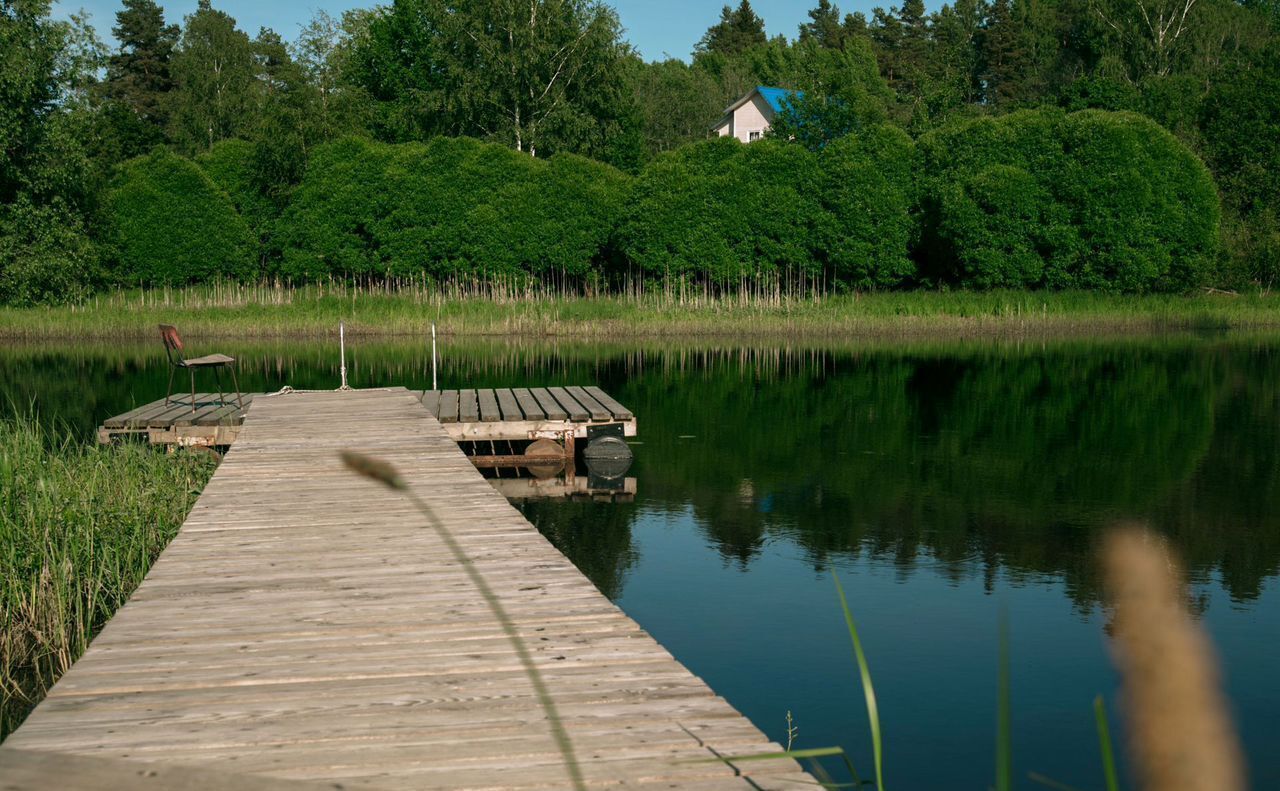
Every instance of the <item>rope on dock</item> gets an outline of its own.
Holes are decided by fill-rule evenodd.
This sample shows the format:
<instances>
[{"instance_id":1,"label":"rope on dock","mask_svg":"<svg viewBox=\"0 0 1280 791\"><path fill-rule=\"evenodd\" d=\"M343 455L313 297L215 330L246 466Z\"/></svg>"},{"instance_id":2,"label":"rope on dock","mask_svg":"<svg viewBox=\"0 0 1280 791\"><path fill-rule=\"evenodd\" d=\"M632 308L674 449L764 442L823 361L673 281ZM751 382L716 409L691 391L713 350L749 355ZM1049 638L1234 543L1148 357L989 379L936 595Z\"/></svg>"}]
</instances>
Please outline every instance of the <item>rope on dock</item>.
<instances>
[{"instance_id":1,"label":"rope on dock","mask_svg":"<svg viewBox=\"0 0 1280 791\"><path fill-rule=\"evenodd\" d=\"M285 395L296 394L313 394L328 393L355 392L356 389L344 384L334 389L298 389L288 385L283 386L280 390L274 392L259 394L254 398L266 398ZM380 388L360 388L358 392L388 392L401 389L402 388L385 387Z\"/></svg>"}]
</instances>

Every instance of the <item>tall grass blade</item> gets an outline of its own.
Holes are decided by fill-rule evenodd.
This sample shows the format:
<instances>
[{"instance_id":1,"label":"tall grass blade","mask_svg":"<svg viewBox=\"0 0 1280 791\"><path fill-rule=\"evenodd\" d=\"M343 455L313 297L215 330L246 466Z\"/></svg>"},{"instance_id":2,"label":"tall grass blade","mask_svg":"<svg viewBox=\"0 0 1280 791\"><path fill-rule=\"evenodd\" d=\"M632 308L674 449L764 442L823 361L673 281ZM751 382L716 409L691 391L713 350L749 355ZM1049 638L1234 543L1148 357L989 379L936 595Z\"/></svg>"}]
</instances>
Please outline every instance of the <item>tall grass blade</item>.
<instances>
[{"instance_id":1,"label":"tall grass blade","mask_svg":"<svg viewBox=\"0 0 1280 791\"><path fill-rule=\"evenodd\" d=\"M868 663L843 589L834 569L831 574L836 586L848 631L852 641L861 679L868 715L873 745L874 765L876 780L876 788L880 791L884 791L883 770L883 752L882 735L875 692Z\"/></svg>"},{"instance_id":2,"label":"tall grass blade","mask_svg":"<svg viewBox=\"0 0 1280 791\"><path fill-rule=\"evenodd\" d=\"M1105 782L1107 791L1119 791L1119 787L1114 756L1113 744L1104 701L1102 696L1098 695L1094 700L1093 705L1103 764Z\"/></svg>"},{"instance_id":3,"label":"tall grass blade","mask_svg":"<svg viewBox=\"0 0 1280 791\"><path fill-rule=\"evenodd\" d=\"M1012 791L1012 752L1009 647L1009 629L1007 612L1000 616L997 707L996 768L996 791Z\"/></svg>"}]
</instances>

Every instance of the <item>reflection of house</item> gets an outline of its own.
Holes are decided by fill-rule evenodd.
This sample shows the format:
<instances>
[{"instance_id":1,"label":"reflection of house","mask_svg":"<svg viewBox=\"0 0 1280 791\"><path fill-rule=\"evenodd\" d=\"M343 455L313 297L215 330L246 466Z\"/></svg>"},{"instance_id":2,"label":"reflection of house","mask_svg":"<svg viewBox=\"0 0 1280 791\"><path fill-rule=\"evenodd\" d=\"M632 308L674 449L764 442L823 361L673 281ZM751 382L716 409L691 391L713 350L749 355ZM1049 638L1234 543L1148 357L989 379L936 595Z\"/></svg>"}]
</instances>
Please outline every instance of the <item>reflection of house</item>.
<instances>
[{"instance_id":1,"label":"reflection of house","mask_svg":"<svg viewBox=\"0 0 1280 791\"><path fill-rule=\"evenodd\" d=\"M803 96L803 93L775 87L757 86L726 109L723 117L713 129L718 136L733 136L744 142L752 142L761 138L770 127L776 114L781 112L792 96Z\"/></svg>"}]
</instances>

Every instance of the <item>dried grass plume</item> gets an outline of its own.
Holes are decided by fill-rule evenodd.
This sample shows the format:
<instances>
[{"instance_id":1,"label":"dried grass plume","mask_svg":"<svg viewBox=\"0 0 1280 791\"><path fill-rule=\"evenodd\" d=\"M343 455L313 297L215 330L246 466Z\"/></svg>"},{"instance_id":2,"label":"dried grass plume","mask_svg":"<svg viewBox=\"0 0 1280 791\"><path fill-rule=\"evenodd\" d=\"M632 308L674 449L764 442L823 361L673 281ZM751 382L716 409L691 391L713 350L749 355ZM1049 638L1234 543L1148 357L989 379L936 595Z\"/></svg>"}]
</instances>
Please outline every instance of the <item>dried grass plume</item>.
<instances>
[{"instance_id":1,"label":"dried grass plume","mask_svg":"<svg viewBox=\"0 0 1280 791\"><path fill-rule=\"evenodd\" d=\"M340 452L341 460L347 468L362 476L379 482L395 490L405 490L405 484L395 467L388 462L355 452L345 450Z\"/></svg>"},{"instance_id":2,"label":"dried grass plume","mask_svg":"<svg viewBox=\"0 0 1280 791\"><path fill-rule=\"evenodd\" d=\"M1247 787L1240 746L1221 689L1216 659L1209 639L1187 613L1182 581L1177 564L1163 540L1144 530L1126 526L1107 536L1101 559L1110 600L1115 609L1114 628L1116 661L1123 679L1123 703L1129 731L1129 744L1140 787L1149 791L1242 791Z\"/></svg>"}]
</instances>

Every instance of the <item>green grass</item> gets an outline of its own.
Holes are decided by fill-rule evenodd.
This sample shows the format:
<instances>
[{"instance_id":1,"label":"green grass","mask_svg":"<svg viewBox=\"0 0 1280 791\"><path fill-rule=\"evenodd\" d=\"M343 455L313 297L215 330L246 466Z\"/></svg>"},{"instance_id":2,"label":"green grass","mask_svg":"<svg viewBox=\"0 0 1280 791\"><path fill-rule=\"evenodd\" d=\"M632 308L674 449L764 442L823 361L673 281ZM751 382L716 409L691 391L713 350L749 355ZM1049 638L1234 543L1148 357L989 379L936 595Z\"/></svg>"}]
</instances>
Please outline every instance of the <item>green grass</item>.
<instances>
[{"instance_id":1,"label":"green grass","mask_svg":"<svg viewBox=\"0 0 1280 791\"><path fill-rule=\"evenodd\" d=\"M99 448L56 436L30 416L0 417L0 740L12 731L86 647L90 639L136 588L160 551L174 535L213 469L212 457L182 453L170 456L137 446Z\"/></svg>"},{"instance_id":2,"label":"green grass","mask_svg":"<svg viewBox=\"0 0 1280 791\"><path fill-rule=\"evenodd\" d=\"M395 286L361 287L333 284L292 288L269 285L214 284L174 290L120 291L99 295L83 305L52 308L0 308L0 338L152 337L157 323L175 323L187 334L209 337L335 335L339 321L345 321L349 334L424 335L434 321L442 334L460 336L572 337L597 339L666 336L904 337L938 335L975 337L1038 334L1092 335L1111 332L1144 332L1174 329L1234 329L1280 327L1280 296L1215 294L1130 296L1080 292L946 292L928 291L798 297L752 292L714 296L704 292L662 291L591 297L492 286L439 288L413 283Z\"/></svg>"}]
</instances>

